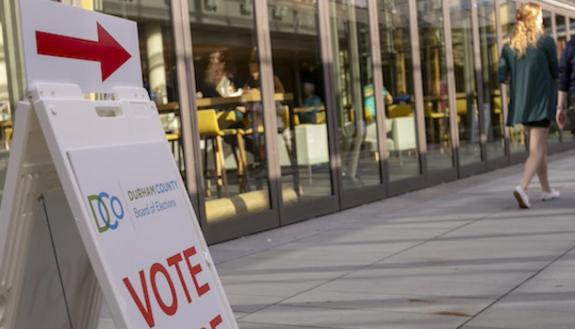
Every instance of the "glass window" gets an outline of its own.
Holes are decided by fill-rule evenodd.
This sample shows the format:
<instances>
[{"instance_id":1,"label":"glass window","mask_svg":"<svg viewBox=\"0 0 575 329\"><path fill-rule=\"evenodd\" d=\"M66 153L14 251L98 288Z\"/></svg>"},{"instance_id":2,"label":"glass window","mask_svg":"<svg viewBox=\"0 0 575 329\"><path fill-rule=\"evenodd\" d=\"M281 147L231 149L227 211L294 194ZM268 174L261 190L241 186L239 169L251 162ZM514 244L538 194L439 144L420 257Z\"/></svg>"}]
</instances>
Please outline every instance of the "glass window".
<instances>
[{"instance_id":1,"label":"glass window","mask_svg":"<svg viewBox=\"0 0 575 329\"><path fill-rule=\"evenodd\" d=\"M8 91L8 85L6 61L4 42L4 36L2 24L0 22L0 201L2 197L2 191L4 184L8 159L8 144L12 131L11 109Z\"/></svg>"},{"instance_id":2,"label":"glass window","mask_svg":"<svg viewBox=\"0 0 575 329\"><path fill-rule=\"evenodd\" d=\"M502 1L500 7L500 13L502 32L502 36L503 40L509 37L513 29L515 20L514 18L516 13L517 5L515 1L511 0Z\"/></svg>"},{"instance_id":3,"label":"glass window","mask_svg":"<svg viewBox=\"0 0 575 329\"><path fill-rule=\"evenodd\" d=\"M271 41L277 110L281 116L278 129L278 147L282 176L282 196L285 205L295 201L333 195L329 157L328 136L325 101L325 86L322 63L318 22L318 1L310 0L287 2L283 0L269 0L268 5L271 34Z\"/></svg>"},{"instance_id":4,"label":"glass window","mask_svg":"<svg viewBox=\"0 0 575 329\"><path fill-rule=\"evenodd\" d=\"M421 68L423 84L424 104L426 127L426 136L428 148L427 161L429 171L454 167L450 130L450 122L449 118L447 74L445 44L444 25L442 11L443 2L439 0L418 0L417 3L421 61Z\"/></svg>"},{"instance_id":5,"label":"glass window","mask_svg":"<svg viewBox=\"0 0 575 329\"><path fill-rule=\"evenodd\" d=\"M197 1L189 0L196 89L197 107L196 111L200 141L207 222L211 223L251 213L261 212L270 208L268 171L264 121L264 115L274 116L278 121L278 127L282 127L281 112L286 97L279 82L275 87L279 98L274 109L264 109L261 96L260 79L260 63L258 53L253 1L222 0L218 1Z\"/></svg>"},{"instance_id":6,"label":"glass window","mask_svg":"<svg viewBox=\"0 0 575 329\"><path fill-rule=\"evenodd\" d=\"M483 104L481 108L484 112L484 124L487 140L487 154L488 158L496 158L505 156L504 122L501 97L497 73L499 57L498 53L497 30L495 15L495 0L484 0L479 2L477 7L479 27L480 48L482 65L483 99Z\"/></svg>"},{"instance_id":7,"label":"glass window","mask_svg":"<svg viewBox=\"0 0 575 329\"><path fill-rule=\"evenodd\" d=\"M569 18L569 31L571 38L575 37L575 19L573 18Z\"/></svg>"},{"instance_id":8,"label":"glass window","mask_svg":"<svg viewBox=\"0 0 575 329\"><path fill-rule=\"evenodd\" d=\"M386 123L388 149L390 153L388 159L390 180L393 181L420 175L420 166L417 142L412 56L411 55L409 8L407 0L379 0L379 23L382 69L385 88L383 92L384 96L387 122Z\"/></svg>"},{"instance_id":9,"label":"glass window","mask_svg":"<svg viewBox=\"0 0 575 329\"><path fill-rule=\"evenodd\" d=\"M337 138L341 154L343 189L347 190L367 186L377 185L381 183L378 146L375 102L373 96L375 92L385 92L374 90L373 81L367 1L343 0L330 0L331 30L333 41L334 74L337 98L336 102L337 106L336 113L338 134Z\"/></svg>"},{"instance_id":10,"label":"glass window","mask_svg":"<svg viewBox=\"0 0 575 329\"><path fill-rule=\"evenodd\" d=\"M475 66L473 43L471 0L451 0L450 9L454 64L454 73L456 85L456 95L457 118L460 142L460 148L459 152L461 165L467 165L473 163L481 162L481 154L479 124L478 102L476 85Z\"/></svg>"}]
</instances>

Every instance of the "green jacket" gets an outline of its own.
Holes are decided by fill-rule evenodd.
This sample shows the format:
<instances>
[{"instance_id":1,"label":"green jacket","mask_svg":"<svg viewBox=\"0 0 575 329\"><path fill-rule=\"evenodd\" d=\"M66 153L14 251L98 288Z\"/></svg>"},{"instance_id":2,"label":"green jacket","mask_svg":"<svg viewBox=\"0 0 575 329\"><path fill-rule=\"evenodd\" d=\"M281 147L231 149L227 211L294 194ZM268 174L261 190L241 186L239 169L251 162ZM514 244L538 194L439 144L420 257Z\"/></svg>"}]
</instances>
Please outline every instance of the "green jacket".
<instances>
[{"instance_id":1,"label":"green jacket","mask_svg":"<svg viewBox=\"0 0 575 329\"><path fill-rule=\"evenodd\" d=\"M506 43L501 52L498 75L500 83L510 81L510 95L509 112L506 125L512 126L518 123L525 123L539 121L546 119L554 121L557 99L558 60L555 41L549 36L544 35L539 38L536 47L529 47L525 55L519 58L514 50Z\"/></svg>"}]
</instances>

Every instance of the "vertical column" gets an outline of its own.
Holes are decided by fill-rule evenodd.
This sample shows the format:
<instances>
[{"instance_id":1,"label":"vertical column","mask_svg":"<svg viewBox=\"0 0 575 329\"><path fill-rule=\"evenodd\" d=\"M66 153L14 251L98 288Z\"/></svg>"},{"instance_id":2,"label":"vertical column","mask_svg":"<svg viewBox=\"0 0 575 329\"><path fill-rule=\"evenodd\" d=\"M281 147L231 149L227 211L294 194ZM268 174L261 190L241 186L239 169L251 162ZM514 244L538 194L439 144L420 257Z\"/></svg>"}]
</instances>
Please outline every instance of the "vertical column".
<instances>
[{"instance_id":1,"label":"vertical column","mask_svg":"<svg viewBox=\"0 0 575 329\"><path fill-rule=\"evenodd\" d=\"M503 32L501 27L502 23L501 16L501 4L498 0L495 3L495 14L496 26L497 42L499 50L503 47ZM506 85L502 84L500 85L501 101L501 105L503 113L503 123L504 127L507 121L508 111L507 97L508 98ZM509 126L504 128L505 148L505 153L509 158L511 154L510 143L510 130Z\"/></svg>"},{"instance_id":2,"label":"vertical column","mask_svg":"<svg viewBox=\"0 0 575 329\"><path fill-rule=\"evenodd\" d=\"M195 114L195 83L189 13L188 0L171 0L171 11L174 34L179 98L180 102L180 119L182 127L182 137L184 154L185 178L187 190L195 207L198 212L198 216L201 224L204 225L206 221L203 194L199 192L198 188L203 180L203 176L200 168L194 159L201 159L199 148L199 136L196 132L197 122L197 118Z\"/></svg>"},{"instance_id":3,"label":"vertical column","mask_svg":"<svg viewBox=\"0 0 575 329\"><path fill-rule=\"evenodd\" d=\"M338 199L341 206L341 200L340 193L342 188L341 175L341 157L337 140L337 126L336 109L337 103L335 102L337 86L337 78L334 74L334 65L337 65L334 53L338 53L334 49L330 24L331 16L329 0L318 1L319 21L319 27L323 65L323 73L326 86L325 90L326 94L325 99L329 141L330 153L330 160L332 175L332 183L334 192Z\"/></svg>"},{"instance_id":4,"label":"vertical column","mask_svg":"<svg viewBox=\"0 0 575 329\"><path fill-rule=\"evenodd\" d=\"M487 152L486 147L487 139L486 128L484 123L486 119L485 117L483 79L480 41L478 13L477 6L477 0L471 0L472 27L474 56L474 63L476 82L477 98L478 102L479 120L480 143L481 145L482 160L485 162L487 158Z\"/></svg>"},{"instance_id":5,"label":"vertical column","mask_svg":"<svg viewBox=\"0 0 575 329\"><path fill-rule=\"evenodd\" d=\"M459 145L459 132L457 120L456 89L454 70L453 48L451 28L450 5L450 1L444 0L442 8L443 12L445 43L447 74L448 101L449 107L449 113L450 133L454 157L458 167Z\"/></svg>"},{"instance_id":6,"label":"vertical column","mask_svg":"<svg viewBox=\"0 0 575 329\"><path fill-rule=\"evenodd\" d=\"M280 181L281 171L277 149L277 118L276 107L274 97L274 83L272 63L269 18L266 0L255 0L255 23L258 43L257 47L260 66L262 99L264 108L264 123L265 145L268 164L267 164L270 183L271 209L277 209L282 199L279 194L281 190L281 183Z\"/></svg>"},{"instance_id":7,"label":"vertical column","mask_svg":"<svg viewBox=\"0 0 575 329\"><path fill-rule=\"evenodd\" d=\"M348 167L350 177L356 178L360 159L361 147L366 130L363 115L362 92L362 82L361 82L359 45L355 4L354 2L348 12L349 28L345 30L348 33L347 38L349 41L349 55L351 88L353 103L353 108L355 120L355 135L353 139L352 151L348 159L347 169Z\"/></svg>"},{"instance_id":8,"label":"vertical column","mask_svg":"<svg viewBox=\"0 0 575 329\"><path fill-rule=\"evenodd\" d=\"M427 170L425 155L427 152L426 131L425 122L423 87L421 68L420 43L418 30L417 5L417 0L408 0L409 8L410 32L411 42L412 60L414 88L415 90L416 119L418 142L419 149L422 161L421 165L424 175Z\"/></svg>"},{"instance_id":9,"label":"vertical column","mask_svg":"<svg viewBox=\"0 0 575 329\"><path fill-rule=\"evenodd\" d=\"M149 24L145 26L143 33L145 34L148 65L149 63L148 74L149 84L153 99L159 104L163 104L167 102L166 78L163 45L163 40L161 26L160 24Z\"/></svg>"}]
</instances>

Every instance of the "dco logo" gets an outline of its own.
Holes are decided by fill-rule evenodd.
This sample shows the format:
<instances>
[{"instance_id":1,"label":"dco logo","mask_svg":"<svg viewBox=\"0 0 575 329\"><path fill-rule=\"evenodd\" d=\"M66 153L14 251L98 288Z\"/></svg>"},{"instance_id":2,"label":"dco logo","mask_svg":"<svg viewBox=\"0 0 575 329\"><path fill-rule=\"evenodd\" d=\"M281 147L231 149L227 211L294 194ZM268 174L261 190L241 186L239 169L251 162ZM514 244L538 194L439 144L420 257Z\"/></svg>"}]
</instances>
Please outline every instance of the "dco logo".
<instances>
[{"instance_id":1,"label":"dco logo","mask_svg":"<svg viewBox=\"0 0 575 329\"><path fill-rule=\"evenodd\" d=\"M120 200L117 196L110 196L107 192L102 192L97 195L89 195L87 198L89 202L91 211L99 232L102 233L111 230L116 230L118 227L120 222L124 217L125 213L124 208Z\"/></svg>"}]
</instances>

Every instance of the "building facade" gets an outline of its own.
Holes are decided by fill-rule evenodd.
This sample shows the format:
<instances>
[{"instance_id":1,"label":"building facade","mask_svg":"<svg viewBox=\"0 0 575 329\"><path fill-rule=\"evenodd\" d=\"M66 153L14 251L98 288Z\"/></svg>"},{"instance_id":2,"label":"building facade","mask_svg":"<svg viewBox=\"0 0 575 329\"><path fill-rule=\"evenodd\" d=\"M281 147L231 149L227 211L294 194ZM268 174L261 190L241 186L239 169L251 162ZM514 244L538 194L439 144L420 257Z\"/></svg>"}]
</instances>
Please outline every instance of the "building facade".
<instances>
[{"instance_id":1,"label":"building facade","mask_svg":"<svg viewBox=\"0 0 575 329\"><path fill-rule=\"evenodd\" d=\"M517 1L504 0L60 0L68 4L137 21L144 85L158 106L166 134L209 243L213 243L269 229L520 162L526 158L525 135L521 126L505 127L507 92L497 81L498 53L513 24ZM4 178L14 118L13 111L24 90L16 1L2 1L0 32L0 187ZM559 55L575 30L575 3L543 0L545 31L556 39ZM551 153L574 148L573 135L554 127L550 135Z\"/></svg>"}]
</instances>

